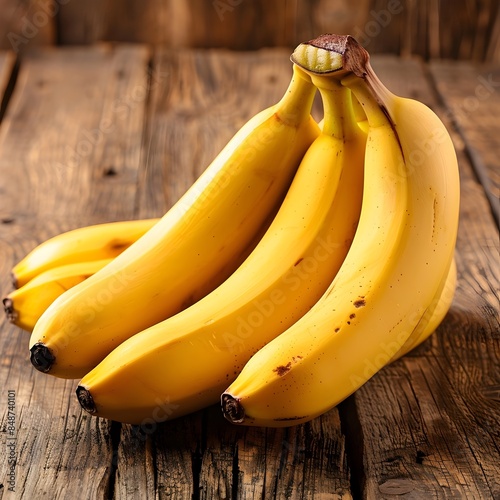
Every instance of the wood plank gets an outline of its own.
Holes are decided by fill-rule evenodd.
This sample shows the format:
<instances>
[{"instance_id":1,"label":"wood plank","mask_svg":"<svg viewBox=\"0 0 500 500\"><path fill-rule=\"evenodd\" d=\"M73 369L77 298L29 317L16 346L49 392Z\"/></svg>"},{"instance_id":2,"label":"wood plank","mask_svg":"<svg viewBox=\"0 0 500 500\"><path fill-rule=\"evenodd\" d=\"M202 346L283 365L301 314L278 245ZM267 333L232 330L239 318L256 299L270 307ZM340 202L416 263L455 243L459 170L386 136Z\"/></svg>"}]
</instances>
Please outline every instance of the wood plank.
<instances>
[{"instance_id":1,"label":"wood plank","mask_svg":"<svg viewBox=\"0 0 500 500\"><path fill-rule=\"evenodd\" d=\"M125 218L133 215L142 142L143 120L149 80L147 69L149 56L147 47L98 45L91 48L74 48L32 51L23 59L14 93L0 133L0 190L4 193L0 201L0 214L9 218L12 214L38 217L43 220L64 212L65 217L98 214L107 214L103 217Z\"/></svg>"},{"instance_id":2,"label":"wood plank","mask_svg":"<svg viewBox=\"0 0 500 500\"><path fill-rule=\"evenodd\" d=\"M82 491L95 491L93 498L103 498L109 482L110 464L112 459L108 423L89 418L82 413L74 395L74 382L60 380L37 373L31 368L27 348L28 334L11 325L3 318L0 324L0 349L2 353L2 368L0 372L0 386L2 390L2 399L0 403L0 427L3 431L2 448L9 451L0 453L0 468L3 486L0 495L9 498L9 488L13 488L15 498L39 498L45 495L51 498L73 497ZM7 280L11 259L4 259L8 254L4 249L5 242L1 240L0 247L2 279L1 290L6 290L10 285ZM12 393L13 401L7 399Z\"/></svg>"},{"instance_id":3,"label":"wood plank","mask_svg":"<svg viewBox=\"0 0 500 500\"><path fill-rule=\"evenodd\" d=\"M456 62L448 61L435 61L430 64L430 70L436 82L437 88L446 106L448 117L453 120L460 133L477 176L485 188L496 222L500 225L500 170L498 166L498 159L500 155L500 144L498 140L498 116L500 116L500 64L475 64L465 61Z\"/></svg>"},{"instance_id":4,"label":"wood plank","mask_svg":"<svg viewBox=\"0 0 500 500\"><path fill-rule=\"evenodd\" d=\"M342 420L345 425L354 481L361 486L354 493L368 499L403 495L407 498L495 498L500 492L498 451L499 431L494 422L498 411L496 399L500 387L498 329L498 294L500 279L498 267L498 235L489 211L482 186L477 183L458 136L455 132L461 172L462 206L457 251L459 283L452 309L436 334L424 344L402 359L383 369L340 407ZM439 107L421 67L415 62L386 58L374 64L382 80L395 92L420 99L439 111L446 121L446 114Z\"/></svg>"},{"instance_id":5,"label":"wood plank","mask_svg":"<svg viewBox=\"0 0 500 500\"><path fill-rule=\"evenodd\" d=\"M221 418L219 405L209 408L207 419L207 445L203 454L200 474L201 498L231 498L248 499L254 498L292 500L321 498L342 499L351 498L348 472L343 438L341 434L338 412L334 410L310 423L285 429L246 428L232 426Z\"/></svg>"},{"instance_id":6,"label":"wood plank","mask_svg":"<svg viewBox=\"0 0 500 500\"><path fill-rule=\"evenodd\" d=\"M63 231L88 224L127 217L133 218L142 139L143 119L147 95L149 51L144 47L120 47L100 46L86 49L44 50L30 53L23 61L13 96L0 131L0 212L2 216L0 227L0 289L3 295L11 288L9 273L13 265L38 243ZM0 349L2 353L0 417L0 428L6 429L9 422L7 391L15 391L15 489L19 498L80 498L82 491L88 492L87 498L106 498L114 480L115 437L110 422L91 418L82 411L75 397L76 381L65 381L36 372L29 361L28 334L10 325L3 316L0 325ZM84 140L91 141L93 131L101 131L102 136L97 137L93 149L72 164L66 163L68 151L78 152ZM3 482L9 469L8 455L0 453L0 467ZM115 175L105 175L112 166ZM6 482L0 496L8 490Z\"/></svg>"},{"instance_id":7,"label":"wood plank","mask_svg":"<svg viewBox=\"0 0 500 500\"><path fill-rule=\"evenodd\" d=\"M122 425L116 463L117 470L113 493L116 500L135 497L181 500L188 498L197 498L199 492L198 475L200 456L204 441L202 413L196 413L167 423L147 424L140 426Z\"/></svg>"}]
</instances>

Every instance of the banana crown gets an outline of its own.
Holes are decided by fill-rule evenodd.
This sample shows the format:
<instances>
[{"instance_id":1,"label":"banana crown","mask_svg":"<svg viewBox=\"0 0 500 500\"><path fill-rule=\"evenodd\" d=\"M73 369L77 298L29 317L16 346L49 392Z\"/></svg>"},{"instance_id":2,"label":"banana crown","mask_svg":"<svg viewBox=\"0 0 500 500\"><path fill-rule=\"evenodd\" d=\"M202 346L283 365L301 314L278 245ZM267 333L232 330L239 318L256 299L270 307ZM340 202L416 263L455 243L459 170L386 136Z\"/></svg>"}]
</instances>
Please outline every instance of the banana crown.
<instances>
[{"instance_id":1,"label":"banana crown","mask_svg":"<svg viewBox=\"0 0 500 500\"><path fill-rule=\"evenodd\" d=\"M363 77L366 70L366 66L369 62L369 54L351 35L346 35L324 34L310 41L299 44L292 54L290 60L308 72L319 74L338 72L351 72L359 77Z\"/></svg>"}]
</instances>

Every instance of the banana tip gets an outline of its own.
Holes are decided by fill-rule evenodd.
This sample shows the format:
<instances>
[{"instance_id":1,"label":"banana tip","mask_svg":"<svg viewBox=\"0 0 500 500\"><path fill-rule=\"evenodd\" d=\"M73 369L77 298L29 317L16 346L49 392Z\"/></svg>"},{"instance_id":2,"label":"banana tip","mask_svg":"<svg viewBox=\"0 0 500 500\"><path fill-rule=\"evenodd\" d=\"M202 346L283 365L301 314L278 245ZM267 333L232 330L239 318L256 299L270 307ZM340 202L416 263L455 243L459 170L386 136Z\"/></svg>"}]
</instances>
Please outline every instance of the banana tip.
<instances>
[{"instance_id":1,"label":"banana tip","mask_svg":"<svg viewBox=\"0 0 500 500\"><path fill-rule=\"evenodd\" d=\"M14 308L13 300L8 297L7 297L2 300L5 313L10 322L12 322L16 319L17 315Z\"/></svg>"},{"instance_id":2,"label":"banana tip","mask_svg":"<svg viewBox=\"0 0 500 500\"><path fill-rule=\"evenodd\" d=\"M49 348L42 343L37 341L30 349L30 360L33 366L39 371L45 373L49 372L53 365L55 361L55 357Z\"/></svg>"},{"instance_id":3,"label":"banana tip","mask_svg":"<svg viewBox=\"0 0 500 500\"><path fill-rule=\"evenodd\" d=\"M232 423L239 424L243 422L245 418L245 412L243 407L238 399L227 393L223 393L221 397L221 401L222 411L225 418Z\"/></svg>"},{"instance_id":4,"label":"banana tip","mask_svg":"<svg viewBox=\"0 0 500 500\"><path fill-rule=\"evenodd\" d=\"M76 390L76 394L79 402L82 408L87 412L91 414L96 414L97 410L92 396L89 390L84 387L79 385Z\"/></svg>"}]
</instances>

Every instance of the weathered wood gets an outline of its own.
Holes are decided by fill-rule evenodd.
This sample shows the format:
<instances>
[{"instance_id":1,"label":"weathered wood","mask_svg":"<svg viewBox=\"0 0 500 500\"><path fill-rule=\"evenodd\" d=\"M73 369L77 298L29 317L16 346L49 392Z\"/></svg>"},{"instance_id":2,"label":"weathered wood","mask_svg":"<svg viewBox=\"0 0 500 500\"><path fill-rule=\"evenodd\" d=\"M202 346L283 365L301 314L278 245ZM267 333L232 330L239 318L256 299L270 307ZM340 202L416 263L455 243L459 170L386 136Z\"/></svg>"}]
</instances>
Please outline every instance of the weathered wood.
<instances>
[{"instance_id":1,"label":"weathered wood","mask_svg":"<svg viewBox=\"0 0 500 500\"><path fill-rule=\"evenodd\" d=\"M203 429L202 411L173 421L155 424L147 422L140 426L122 425L116 463L117 471L114 487L114 499L127 499L134 496L148 498L183 500L187 498L199 499L199 468L204 446L206 428Z\"/></svg>"},{"instance_id":2,"label":"weathered wood","mask_svg":"<svg viewBox=\"0 0 500 500\"><path fill-rule=\"evenodd\" d=\"M233 426L222 419L219 405L209 408L207 419L207 440L200 473L201 498L207 499L218 498L228 498L249 499L253 498L289 500L330 498L335 499L351 499L350 486L343 439L337 410L334 410L310 423L285 429L243 428Z\"/></svg>"},{"instance_id":3,"label":"weathered wood","mask_svg":"<svg viewBox=\"0 0 500 500\"><path fill-rule=\"evenodd\" d=\"M110 470L111 454L108 423L83 415L74 395L74 383L45 376L30 369L27 347L28 334L7 324L5 318L1 323L0 347L3 360L0 381L2 399L0 405L0 427L2 431L2 452L0 456L1 489L0 497L15 498L38 498L44 496L52 498L69 498L83 491L93 492L89 498L103 498L108 487ZM6 278L7 274L2 267L2 290L9 286ZM15 395L11 408L8 403L9 394ZM3 252L3 240L0 248L2 256L7 254ZM11 486L16 494L8 490Z\"/></svg>"},{"instance_id":4,"label":"weathered wood","mask_svg":"<svg viewBox=\"0 0 500 500\"><path fill-rule=\"evenodd\" d=\"M23 60L14 93L3 122L0 143L0 189L3 193L0 202L0 215L5 216L14 213L46 219L59 213L77 217L83 214L104 214L108 217L123 218L133 215L140 155L144 112L148 89L148 52L145 47L100 45L93 48L31 51Z\"/></svg>"},{"instance_id":5,"label":"weathered wood","mask_svg":"<svg viewBox=\"0 0 500 500\"><path fill-rule=\"evenodd\" d=\"M423 345L402 359L383 369L341 406L341 415L347 430L348 448L355 480L361 485L359 492L364 498L375 499L396 494L408 498L493 498L500 493L498 445L500 434L494 423L498 410L494 395L500 386L498 331L498 293L500 282L498 267L498 234L489 213L483 189L476 181L458 135L454 133L457 143L461 173L462 199L461 222L457 246L457 260L459 271L459 284L452 309L436 334ZM450 128L451 124L440 107L418 63L407 62L403 69L397 59L386 58L374 64L383 81L397 93L415 97L425 102L441 113Z\"/></svg>"},{"instance_id":6,"label":"weathered wood","mask_svg":"<svg viewBox=\"0 0 500 500\"><path fill-rule=\"evenodd\" d=\"M500 224L500 170L498 166L498 159L500 155L500 145L498 141L498 116L500 116L500 65L496 64L486 65L474 65L468 62L453 63L436 61L430 65L430 69L435 79L438 90L447 108L447 114L454 122L460 132L476 174L486 190L497 224Z\"/></svg>"}]
</instances>

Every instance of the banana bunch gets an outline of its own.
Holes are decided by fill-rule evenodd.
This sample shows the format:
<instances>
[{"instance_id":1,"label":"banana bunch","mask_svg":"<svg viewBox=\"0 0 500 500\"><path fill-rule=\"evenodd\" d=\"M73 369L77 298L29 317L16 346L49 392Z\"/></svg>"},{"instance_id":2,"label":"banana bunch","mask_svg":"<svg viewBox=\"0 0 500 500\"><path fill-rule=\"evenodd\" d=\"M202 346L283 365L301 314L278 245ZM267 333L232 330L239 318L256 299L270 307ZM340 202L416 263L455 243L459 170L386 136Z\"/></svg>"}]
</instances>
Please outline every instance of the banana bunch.
<instances>
[{"instance_id":1,"label":"banana bunch","mask_svg":"<svg viewBox=\"0 0 500 500\"><path fill-rule=\"evenodd\" d=\"M305 422L329 410L366 383L377 372L427 339L442 321L452 303L458 276L454 256L459 210L459 176L455 151L445 126L431 110L419 102L394 95L382 84L370 65L368 53L350 36L325 35L298 46L292 55L292 79L282 99L246 123L183 197L160 219L117 255L93 259L76 257L72 262L47 259L47 267L18 290L32 285L32 296L43 293L43 276L52 271L55 292L39 309L26 300L26 313L17 315L19 323L31 330L30 359L36 369L58 377L80 379L75 393L83 409L93 415L139 425L178 417L221 401L223 415L234 424L287 426ZM325 115L318 126L310 115L315 92L319 93ZM7 314L15 318L16 298L3 299Z\"/></svg>"}]
</instances>

